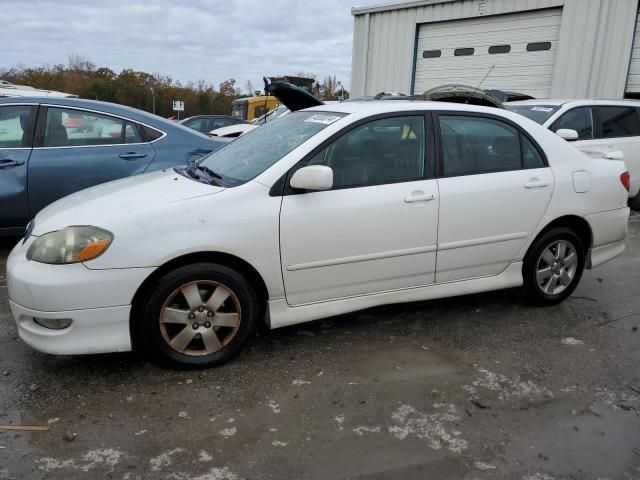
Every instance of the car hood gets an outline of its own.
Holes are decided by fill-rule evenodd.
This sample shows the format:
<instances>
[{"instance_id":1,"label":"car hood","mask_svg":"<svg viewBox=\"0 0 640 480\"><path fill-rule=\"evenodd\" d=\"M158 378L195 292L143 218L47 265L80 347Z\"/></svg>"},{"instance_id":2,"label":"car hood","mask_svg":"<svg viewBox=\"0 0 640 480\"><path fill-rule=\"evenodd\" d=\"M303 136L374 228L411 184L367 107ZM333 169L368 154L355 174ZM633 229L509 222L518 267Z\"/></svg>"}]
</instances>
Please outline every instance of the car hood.
<instances>
[{"instance_id":1,"label":"car hood","mask_svg":"<svg viewBox=\"0 0 640 480\"><path fill-rule=\"evenodd\" d=\"M291 111L295 111L316 106L324 105L324 103L313 95L290 83L285 81L274 81L268 84L265 78L265 92L274 96Z\"/></svg>"},{"instance_id":2,"label":"car hood","mask_svg":"<svg viewBox=\"0 0 640 480\"><path fill-rule=\"evenodd\" d=\"M456 103L468 103L473 105L477 105L493 107L504 109L503 103L497 98L487 91L474 87L456 84L437 86L425 92L422 96L424 100L449 102Z\"/></svg>"},{"instance_id":3,"label":"car hood","mask_svg":"<svg viewBox=\"0 0 640 480\"><path fill-rule=\"evenodd\" d=\"M217 193L223 191L224 187L213 186L184 177L172 169L159 171L126 178L102 184L74 193L55 202L38 213L35 218L32 234L38 236L48 232L74 225L91 225L107 228L119 219L128 218L143 210L155 208L159 206Z\"/></svg>"}]
</instances>

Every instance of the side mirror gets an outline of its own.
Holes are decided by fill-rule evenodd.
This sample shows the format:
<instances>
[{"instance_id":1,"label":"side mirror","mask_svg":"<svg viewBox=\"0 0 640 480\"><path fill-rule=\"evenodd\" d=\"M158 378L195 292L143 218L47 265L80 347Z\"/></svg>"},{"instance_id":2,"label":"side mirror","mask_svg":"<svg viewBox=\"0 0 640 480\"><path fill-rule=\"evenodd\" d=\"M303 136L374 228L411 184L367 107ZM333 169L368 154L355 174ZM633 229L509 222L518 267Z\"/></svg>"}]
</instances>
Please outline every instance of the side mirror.
<instances>
[{"instance_id":1,"label":"side mirror","mask_svg":"<svg viewBox=\"0 0 640 480\"><path fill-rule=\"evenodd\" d=\"M573 141L578 140L579 136L578 132L576 130L570 129L558 129L555 133L562 138L567 141Z\"/></svg>"},{"instance_id":2,"label":"side mirror","mask_svg":"<svg viewBox=\"0 0 640 480\"><path fill-rule=\"evenodd\" d=\"M331 189L333 185L333 171L330 167L321 165L312 165L301 168L294 173L290 181L290 186L295 189L318 191L327 190Z\"/></svg>"},{"instance_id":3,"label":"side mirror","mask_svg":"<svg viewBox=\"0 0 640 480\"><path fill-rule=\"evenodd\" d=\"M607 152L604 156L606 159L613 160L624 160L624 154L621 150L617 150L615 151L611 151Z\"/></svg>"}]
</instances>

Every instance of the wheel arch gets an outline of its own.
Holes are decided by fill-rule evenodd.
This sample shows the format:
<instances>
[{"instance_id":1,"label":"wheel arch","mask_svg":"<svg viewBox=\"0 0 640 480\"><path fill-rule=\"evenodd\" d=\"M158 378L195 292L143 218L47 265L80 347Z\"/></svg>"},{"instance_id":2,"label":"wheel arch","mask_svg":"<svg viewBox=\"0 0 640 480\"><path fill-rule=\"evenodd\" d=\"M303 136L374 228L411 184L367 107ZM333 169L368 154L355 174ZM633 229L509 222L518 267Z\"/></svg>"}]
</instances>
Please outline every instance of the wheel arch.
<instances>
[{"instance_id":1,"label":"wheel arch","mask_svg":"<svg viewBox=\"0 0 640 480\"><path fill-rule=\"evenodd\" d=\"M585 251L586 256L593 243L593 234L590 226L587 220L580 216L576 215L564 215L566 216L559 217L550 222L543 228L537 234L530 243L525 254L525 262L533 246L540 237L552 229L559 227L564 227L572 229L581 241Z\"/></svg>"},{"instance_id":2,"label":"wheel arch","mask_svg":"<svg viewBox=\"0 0 640 480\"><path fill-rule=\"evenodd\" d=\"M143 302L159 279L167 273L179 267L196 263L214 263L232 268L242 274L255 289L260 305L260 316L264 317L266 313L268 297L268 290L262 276L251 264L237 256L222 252L205 251L189 253L175 258L160 266L147 277L137 289L132 299L129 325L132 344L135 350L137 343L135 332L133 327L135 318L142 314Z\"/></svg>"}]
</instances>

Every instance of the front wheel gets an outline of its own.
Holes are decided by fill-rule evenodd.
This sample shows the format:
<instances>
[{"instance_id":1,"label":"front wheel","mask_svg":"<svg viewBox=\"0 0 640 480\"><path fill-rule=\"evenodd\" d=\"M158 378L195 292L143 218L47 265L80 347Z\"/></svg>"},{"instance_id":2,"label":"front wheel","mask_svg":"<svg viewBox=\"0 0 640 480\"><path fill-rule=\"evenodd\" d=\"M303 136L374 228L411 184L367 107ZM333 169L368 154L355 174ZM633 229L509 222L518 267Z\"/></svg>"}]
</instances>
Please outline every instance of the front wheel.
<instances>
[{"instance_id":1,"label":"front wheel","mask_svg":"<svg viewBox=\"0 0 640 480\"><path fill-rule=\"evenodd\" d=\"M260 309L254 290L244 277L228 267L216 264L198 263L177 268L160 279L152 293L146 299L142 316L136 326L138 340L145 350L159 360L177 367L209 367L223 364L239 353L256 327Z\"/></svg>"},{"instance_id":2,"label":"front wheel","mask_svg":"<svg viewBox=\"0 0 640 480\"><path fill-rule=\"evenodd\" d=\"M524 288L529 297L536 305L553 305L561 302L571 295L580 281L584 268L585 261L584 246L575 233L569 228L560 227L550 230L537 239L531 247L525 259L523 270Z\"/></svg>"}]
</instances>

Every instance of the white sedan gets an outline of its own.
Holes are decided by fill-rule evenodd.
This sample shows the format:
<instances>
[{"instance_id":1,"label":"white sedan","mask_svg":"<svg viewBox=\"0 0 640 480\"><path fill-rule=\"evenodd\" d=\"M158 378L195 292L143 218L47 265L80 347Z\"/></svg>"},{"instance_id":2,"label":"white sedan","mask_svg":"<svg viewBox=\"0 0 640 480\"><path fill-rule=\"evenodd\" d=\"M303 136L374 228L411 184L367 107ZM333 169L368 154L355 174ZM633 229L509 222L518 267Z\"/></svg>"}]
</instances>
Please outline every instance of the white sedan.
<instances>
[{"instance_id":1,"label":"white sedan","mask_svg":"<svg viewBox=\"0 0 640 480\"><path fill-rule=\"evenodd\" d=\"M593 268L623 253L629 212L626 203L629 178L623 162L589 158L550 131L517 114L496 109L444 103L389 101L334 104L293 112L238 138L191 167L167 170L104 184L66 197L41 211L6 261L9 299L22 340L38 350L58 354L79 354L140 349L177 366L211 366L225 362L239 352L262 318L274 329L388 303L409 302L522 286L536 304L551 305L566 299L578 285L584 268Z\"/></svg>"}]
</instances>

